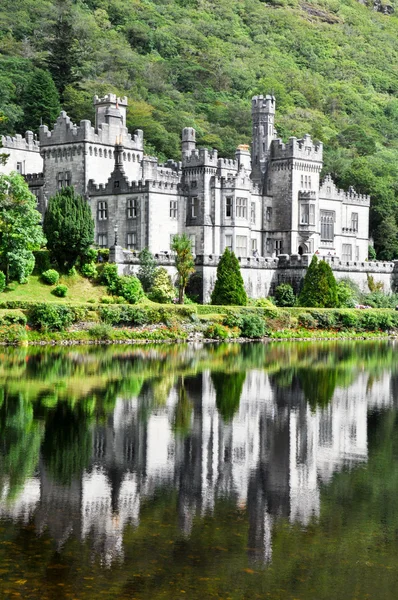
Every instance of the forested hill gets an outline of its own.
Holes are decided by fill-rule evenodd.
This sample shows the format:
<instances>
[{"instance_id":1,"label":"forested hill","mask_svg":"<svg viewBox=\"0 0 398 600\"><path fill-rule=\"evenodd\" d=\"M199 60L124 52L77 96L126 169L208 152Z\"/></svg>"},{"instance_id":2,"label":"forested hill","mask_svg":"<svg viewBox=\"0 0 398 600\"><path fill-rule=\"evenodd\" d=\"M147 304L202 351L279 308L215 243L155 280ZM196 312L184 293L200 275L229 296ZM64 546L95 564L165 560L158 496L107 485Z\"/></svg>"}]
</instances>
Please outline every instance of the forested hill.
<instances>
[{"instance_id":1,"label":"forested hill","mask_svg":"<svg viewBox=\"0 0 398 600\"><path fill-rule=\"evenodd\" d=\"M273 92L277 99L277 130L283 138L308 133L325 143L326 170L332 173L340 185L354 184L358 191L372 194L372 230L380 258L398 258L398 14L383 14L356 0L274 0L267 2L257 0L0 0L0 97L1 133L11 133L29 128L37 129L42 115L47 122L53 121L61 104L75 121L93 117L91 96L112 91L129 97L129 129L144 128L148 153L178 159L180 131L183 126L195 126L200 144L217 148L221 155L232 156L237 145L250 140L250 99L253 94Z\"/></svg>"}]
</instances>

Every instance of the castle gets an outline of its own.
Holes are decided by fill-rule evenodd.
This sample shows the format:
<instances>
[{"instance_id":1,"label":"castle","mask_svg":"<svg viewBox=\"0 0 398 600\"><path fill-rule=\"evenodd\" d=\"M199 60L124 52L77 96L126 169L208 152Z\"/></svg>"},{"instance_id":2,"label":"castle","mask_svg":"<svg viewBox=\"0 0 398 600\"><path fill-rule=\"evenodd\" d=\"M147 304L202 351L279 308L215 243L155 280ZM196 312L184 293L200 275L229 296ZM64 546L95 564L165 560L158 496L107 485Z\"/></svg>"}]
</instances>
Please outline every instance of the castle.
<instances>
[{"instance_id":1,"label":"castle","mask_svg":"<svg viewBox=\"0 0 398 600\"><path fill-rule=\"evenodd\" d=\"M96 244L101 247L119 246L132 251L147 247L155 254L168 254L173 235L185 233L191 238L193 253L197 256L220 256L228 246L242 261L251 257L277 257L281 255L310 254L316 252L321 255L335 257L344 262L367 260L370 197L357 194L351 187L347 193L338 189L328 175L321 183L320 176L323 164L323 147L306 135L301 140L293 137L285 144L278 138L274 125L276 102L273 96L255 96L252 101L253 135L252 147L242 145L237 148L234 159L219 158L216 150L197 148L195 130L189 127L182 130L182 161L159 164L156 158L145 155L143 133L140 129L131 135L126 128L127 99L109 93L103 98L94 97L95 125L86 119L75 125L63 110L51 130L45 125L40 126L39 141L28 131L25 136L2 137L2 145L9 158L2 171L17 170L26 177L32 192L37 196L39 210L44 214L49 198L64 186L73 185L78 193L85 195L91 207L95 225Z\"/></svg>"}]
</instances>

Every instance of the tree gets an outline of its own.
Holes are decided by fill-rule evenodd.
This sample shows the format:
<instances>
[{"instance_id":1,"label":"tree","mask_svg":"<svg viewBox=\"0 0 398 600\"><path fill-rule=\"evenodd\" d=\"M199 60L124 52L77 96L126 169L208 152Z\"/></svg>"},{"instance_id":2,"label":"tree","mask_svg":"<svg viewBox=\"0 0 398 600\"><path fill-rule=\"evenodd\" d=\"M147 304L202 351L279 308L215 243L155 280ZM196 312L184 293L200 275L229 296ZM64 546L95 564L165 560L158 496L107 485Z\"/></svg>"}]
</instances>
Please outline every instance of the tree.
<instances>
[{"instance_id":1,"label":"tree","mask_svg":"<svg viewBox=\"0 0 398 600\"><path fill-rule=\"evenodd\" d=\"M50 73L41 69L35 69L23 95L22 102L24 113L24 117L21 125L23 130L37 130L42 122L51 126L57 118L60 111L60 107L59 96L55 85Z\"/></svg>"},{"instance_id":2,"label":"tree","mask_svg":"<svg viewBox=\"0 0 398 600\"><path fill-rule=\"evenodd\" d=\"M245 290L242 275L241 277L239 262L234 253L226 248L219 262L217 269L217 277L214 289L211 296L211 304L216 305L236 305L245 306L247 303L247 295Z\"/></svg>"},{"instance_id":3,"label":"tree","mask_svg":"<svg viewBox=\"0 0 398 600\"><path fill-rule=\"evenodd\" d=\"M176 254L175 263L178 275L179 299L180 304L184 304L184 299L185 289L189 279L190 274L194 272L194 261L191 249L191 241L186 234L174 236L171 248Z\"/></svg>"},{"instance_id":4,"label":"tree","mask_svg":"<svg viewBox=\"0 0 398 600\"><path fill-rule=\"evenodd\" d=\"M167 271L164 267L159 267L156 271L154 282L150 293L148 297L155 302L162 303L170 303L174 300L176 291L171 281L171 279Z\"/></svg>"},{"instance_id":5,"label":"tree","mask_svg":"<svg viewBox=\"0 0 398 600\"><path fill-rule=\"evenodd\" d=\"M79 64L78 43L74 31L73 18L70 0L58 2L58 7L59 13L53 28L53 34L48 46L48 57L47 61L50 72L60 95L62 101L64 92L66 85L74 83L77 79L76 68Z\"/></svg>"},{"instance_id":6,"label":"tree","mask_svg":"<svg viewBox=\"0 0 398 600\"><path fill-rule=\"evenodd\" d=\"M47 240L47 246L56 260L61 269L65 268L69 269L74 266L79 256L85 254L94 240L94 223L89 205L84 198L76 193L73 187L66 187L59 191L50 201L44 219L43 227Z\"/></svg>"},{"instance_id":7,"label":"tree","mask_svg":"<svg viewBox=\"0 0 398 600\"><path fill-rule=\"evenodd\" d=\"M295 303L295 295L292 286L288 283L283 283L276 287L275 292L275 297L276 305L280 307L293 307Z\"/></svg>"},{"instance_id":8,"label":"tree","mask_svg":"<svg viewBox=\"0 0 398 600\"><path fill-rule=\"evenodd\" d=\"M156 261L151 253L148 248L144 248L139 255L140 265L139 270L137 276L141 283L143 288L146 293L150 291L154 283L156 272L157 266Z\"/></svg>"},{"instance_id":9,"label":"tree","mask_svg":"<svg viewBox=\"0 0 398 600\"><path fill-rule=\"evenodd\" d=\"M337 291L337 284L330 266L324 261L318 261L317 255L314 255L311 262L304 279L302 290L299 297L299 305L310 307L337 307L339 303Z\"/></svg>"},{"instance_id":10,"label":"tree","mask_svg":"<svg viewBox=\"0 0 398 600\"><path fill-rule=\"evenodd\" d=\"M41 216L36 207L36 198L31 194L25 180L19 175L14 173L0 176L0 266L4 271L7 283L14 278L21 283L25 282L33 270L35 262L33 251L39 249L45 242L40 224Z\"/></svg>"}]
</instances>

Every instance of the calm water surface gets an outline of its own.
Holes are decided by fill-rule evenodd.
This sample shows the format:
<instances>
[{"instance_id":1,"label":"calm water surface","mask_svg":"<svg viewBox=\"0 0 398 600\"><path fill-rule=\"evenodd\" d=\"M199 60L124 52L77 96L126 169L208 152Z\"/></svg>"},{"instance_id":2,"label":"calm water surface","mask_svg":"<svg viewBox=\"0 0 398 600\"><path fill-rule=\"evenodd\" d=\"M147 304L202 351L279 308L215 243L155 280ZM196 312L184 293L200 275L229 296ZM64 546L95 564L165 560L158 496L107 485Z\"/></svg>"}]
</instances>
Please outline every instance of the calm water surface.
<instances>
[{"instance_id":1,"label":"calm water surface","mask_svg":"<svg viewBox=\"0 0 398 600\"><path fill-rule=\"evenodd\" d=\"M398 346L388 342L258 344L210 346L124 347L85 349L0 349L0 598L49 599L248 599L329 600L396 599L398 588Z\"/></svg>"}]
</instances>

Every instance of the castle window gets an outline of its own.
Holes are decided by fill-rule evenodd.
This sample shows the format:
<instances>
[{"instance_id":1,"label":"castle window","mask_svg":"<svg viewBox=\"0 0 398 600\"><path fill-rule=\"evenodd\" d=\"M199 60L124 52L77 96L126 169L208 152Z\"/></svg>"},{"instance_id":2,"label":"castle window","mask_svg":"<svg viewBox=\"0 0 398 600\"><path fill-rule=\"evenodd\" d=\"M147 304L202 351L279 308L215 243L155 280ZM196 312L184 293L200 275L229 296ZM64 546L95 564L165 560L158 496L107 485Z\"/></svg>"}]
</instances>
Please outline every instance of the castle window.
<instances>
[{"instance_id":1,"label":"castle window","mask_svg":"<svg viewBox=\"0 0 398 600\"><path fill-rule=\"evenodd\" d=\"M252 255L254 256L258 255L257 239L252 239L251 241L251 245Z\"/></svg>"},{"instance_id":2,"label":"castle window","mask_svg":"<svg viewBox=\"0 0 398 600\"><path fill-rule=\"evenodd\" d=\"M231 252L232 250L232 235L225 235L225 249L228 248Z\"/></svg>"},{"instance_id":3,"label":"castle window","mask_svg":"<svg viewBox=\"0 0 398 600\"><path fill-rule=\"evenodd\" d=\"M275 255L278 256L283 253L283 241L281 240L275 240L275 247L274 245L275 251Z\"/></svg>"},{"instance_id":4,"label":"castle window","mask_svg":"<svg viewBox=\"0 0 398 600\"><path fill-rule=\"evenodd\" d=\"M132 161L131 160L131 155L132 154L128 153L127 158L128 158L128 162Z\"/></svg>"},{"instance_id":5,"label":"castle window","mask_svg":"<svg viewBox=\"0 0 398 600\"><path fill-rule=\"evenodd\" d=\"M342 247L342 260L347 262L352 260L352 245L350 244L343 244Z\"/></svg>"},{"instance_id":6,"label":"castle window","mask_svg":"<svg viewBox=\"0 0 398 600\"><path fill-rule=\"evenodd\" d=\"M177 219L178 214L177 213L177 201L175 200L171 200L170 203L169 214L171 219Z\"/></svg>"},{"instance_id":7,"label":"castle window","mask_svg":"<svg viewBox=\"0 0 398 600\"><path fill-rule=\"evenodd\" d=\"M271 207L267 207L266 210L266 221L269 222L271 221L272 217L272 209Z\"/></svg>"},{"instance_id":8,"label":"castle window","mask_svg":"<svg viewBox=\"0 0 398 600\"><path fill-rule=\"evenodd\" d=\"M332 211L320 211L321 229L321 241L334 241L334 229L335 213Z\"/></svg>"},{"instance_id":9,"label":"castle window","mask_svg":"<svg viewBox=\"0 0 398 600\"><path fill-rule=\"evenodd\" d=\"M236 253L238 257L245 258L247 257L247 237L245 236L236 236Z\"/></svg>"},{"instance_id":10,"label":"castle window","mask_svg":"<svg viewBox=\"0 0 398 600\"><path fill-rule=\"evenodd\" d=\"M59 190L63 188L64 186L63 181L64 183L64 174L65 173L61 172L57 174L57 189Z\"/></svg>"},{"instance_id":11,"label":"castle window","mask_svg":"<svg viewBox=\"0 0 398 600\"><path fill-rule=\"evenodd\" d=\"M66 171L64 174L64 187L67 187L71 185L71 173L70 171Z\"/></svg>"},{"instance_id":12,"label":"castle window","mask_svg":"<svg viewBox=\"0 0 398 600\"><path fill-rule=\"evenodd\" d=\"M197 187L197 181L195 180L191 182L191 187L192 189L196 189Z\"/></svg>"},{"instance_id":13,"label":"castle window","mask_svg":"<svg viewBox=\"0 0 398 600\"><path fill-rule=\"evenodd\" d=\"M301 188L304 188L304 176L305 175L301 174Z\"/></svg>"},{"instance_id":14,"label":"castle window","mask_svg":"<svg viewBox=\"0 0 398 600\"><path fill-rule=\"evenodd\" d=\"M315 205L313 204L302 204L301 207L301 213L300 222L301 224L310 225L315 225Z\"/></svg>"},{"instance_id":15,"label":"castle window","mask_svg":"<svg viewBox=\"0 0 398 600\"><path fill-rule=\"evenodd\" d=\"M355 249L355 260L358 261L359 261L359 246L356 246Z\"/></svg>"},{"instance_id":16,"label":"castle window","mask_svg":"<svg viewBox=\"0 0 398 600\"><path fill-rule=\"evenodd\" d=\"M96 147L94 149L94 156L97 157L98 151Z\"/></svg>"},{"instance_id":17,"label":"castle window","mask_svg":"<svg viewBox=\"0 0 398 600\"><path fill-rule=\"evenodd\" d=\"M98 234L97 239L97 245L102 248L108 248L108 242L107 235L106 233L104 234Z\"/></svg>"},{"instance_id":18,"label":"castle window","mask_svg":"<svg viewBox=\"0 0 398 600\"><path fill-rule=\"evenodd\" d=\"M133 233L127 233L127 249L132 250L136 250L137 248L137 237L136 232L131 232Z\"/></svg>"},{"instance_id":19,"label":"castle window","mask_svg":"<svg viewBox=\"0 0 398 600\"><path fill-rule=\"evenodd\" d=\"M233 201L232 197L226 197L225 214L225 216L229 218L232 217L232 207Z\"/></svg>"},{"instance_id":20,"label":"castle window","mask_svg":"<svg viewBox=\"0 0 398 600\"><path fill-rule=\"evenodd\" d=\"M90 145L89 149L89 153L91 157L92 155L92 148Z\"/></svg>"},{"instance_id":21,"label":"castle window","mask_svg":"<svg viewBox=\"0 0 398 600\"><path fill-rule=\"evenodd\" d=\"M309 174L308 179L308 188L311 189L311 177Z\"/></svg>"},{"instance_id":22,"label":"castle window","mask_svg":"<svg viewBox=\"0 0 398 600\"><path fill-rule=\"evenodd\" d=\"M137 205L137 199L135 198L131 198L127 199L127 218L129 219L133 219L137 217L138 208Z\"/></svg>"},{"instance_id":23,"label":"castle window","mask_svg":"<svg viewBox=\"0 0 398 600\"><path fill-rule=\"evenodd\" d=\"M21 162L17 162L16 169L16 170L19 174L23 174L23 163Z\"/></svg>"},{"instance_id":24,"label":"castle window","mask_svg":"<svg viewBox=\"0 0 398 600\"><path fill-rule=\"evenodd\" d=\"M100 147L99 152L99 157L103 158L102 157L102 150Z\"/></svg>"},{"instance_id":25,"label":"castle window","mask_svg":"<svg viewBox=\"0 0 398 600\"><path fill-rule=\"evenodd\" d=\"M354 232L357 232L358 230L358 213L352 213L351 216L351 227Z\"/></svg>"},{"instance_id":26,"label":"castle window","mask_svg":"<svg viewBox=\"0 0 398 600\"><path fill-rule=\"evenodd\" d=\"M107 202L103 201L99 201L98 204L98 220L107 220L108 216Z\"/></svg>"},{"instance_id":27,"label":"castle window","mask_svg":"<svg viewBox=\"0 0 398 600\"><path fill-rule=\"evenodd\" d=\"M132 161L135 162L136 158L135 159L135 154L132 154Z\"/></svg>"},{"instance_id":28,"label":"castle window","mask_svg":"<svg viewBox=\"0 0 398 600\"><path fill-rule=\"evenodd\" d=\"M239 218L247 219L247 199L245 198L237 198L236 201L236 217Z\"/></svg>"},{"instance_id":29,"label":"castle window","mask_svg":"<svg viewBox=\"0 0 398 600\"><path fill-rule=\"evenodd\" d=\"M251 223L253 223L254 224L256 220L256 209L255 202L251 202Z\"/></svg>"},{"instance_id":30,"label":"castle window","mask_svg":"<svg viewBox=\"0 0 398 600\"><path fill-rule=\"evenodd\" d=\"M193 197L190 201L190 213L192 218L196 218L198 214L198 199L197 197Z\"/></svg>"},{"instance_id":31,"label":"castle window","mask_svg":"<svg viewBox=\"0 0 398 600\"><path fill-rule=\"evenodd\" d=\"M269 253L271 252L271 241L270 239L266 239L266 252Z\"/></svg>"},{"instance_id":32,"label":"castle window","mask_svg":"<svg viewBox=\"0 0 398 600\"><path fill-rule=\"evenodd\" d=\"M104 149L104 158L107 158L107 149Z\"/></svg>"},{"instance_id":33,"label":"castle window","mask_svg":"<svg viewBox=\"0 0 398 600\"><path fill-rule=\"evenodd\" d=\"M114 180L114 188L118 188L120 187L120 183L117 179L115 182Z\"/></svg>"}]
</instances>

